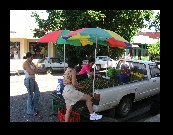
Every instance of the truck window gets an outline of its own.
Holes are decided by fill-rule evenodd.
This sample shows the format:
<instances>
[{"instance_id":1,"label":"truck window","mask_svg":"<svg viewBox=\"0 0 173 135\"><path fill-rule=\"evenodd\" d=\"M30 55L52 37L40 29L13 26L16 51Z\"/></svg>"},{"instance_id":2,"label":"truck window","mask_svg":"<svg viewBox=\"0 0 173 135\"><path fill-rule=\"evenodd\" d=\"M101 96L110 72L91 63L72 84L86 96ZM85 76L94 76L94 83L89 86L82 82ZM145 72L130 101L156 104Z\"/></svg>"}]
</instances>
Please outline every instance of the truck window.
<instances>
[{"instance_id":1,"label":"truck window","mask_svg":"<svg viewBox=\"0 0 173 135\"><path fill-rule=\"evenodd\" d=\"M151 78L158 77L160 77L160 69L157 67L151 67L150 74L151 72Z\"/></svg>"},{"instance_id":2,"label":"truck window","mask_svg":"<svg viewBox=\"0 0 173 135\"><path fill-rule=\"evenodd\" d=\"M48 59L48 63L52 63L52 59Z\"/></svg>"},{"instance_id":3,"label":"truck window","mask_svg":"<svg viewBox=\"0 0 173 135\"><path fill-rule=\"evenodd\" d=\"M52 59L52 63L59 63L59 60L57 58L53 58L55 59Z\"/></svg>"}]
</instances>

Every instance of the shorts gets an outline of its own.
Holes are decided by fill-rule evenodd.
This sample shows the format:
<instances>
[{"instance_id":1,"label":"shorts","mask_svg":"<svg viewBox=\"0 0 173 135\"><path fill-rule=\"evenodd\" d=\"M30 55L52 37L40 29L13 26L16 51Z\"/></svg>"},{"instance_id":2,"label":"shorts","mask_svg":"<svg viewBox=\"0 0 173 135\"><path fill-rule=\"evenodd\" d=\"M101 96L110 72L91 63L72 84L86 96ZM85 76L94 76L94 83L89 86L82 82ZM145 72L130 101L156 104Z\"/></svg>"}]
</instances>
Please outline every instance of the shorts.
<instances>
[{"instance_id":1,"label":"shorts","mask_svg":"<svg viewBox=\"0 0 173 135\"><path fill-rule=\"evenodd\" d=\"M81 99L84 95L85 94L77 90L76 89L73 85L66 85L64 88L62 95L64 97L66 105L66 107L74 105L75 103Z\"/></svg>"}]
</instances>

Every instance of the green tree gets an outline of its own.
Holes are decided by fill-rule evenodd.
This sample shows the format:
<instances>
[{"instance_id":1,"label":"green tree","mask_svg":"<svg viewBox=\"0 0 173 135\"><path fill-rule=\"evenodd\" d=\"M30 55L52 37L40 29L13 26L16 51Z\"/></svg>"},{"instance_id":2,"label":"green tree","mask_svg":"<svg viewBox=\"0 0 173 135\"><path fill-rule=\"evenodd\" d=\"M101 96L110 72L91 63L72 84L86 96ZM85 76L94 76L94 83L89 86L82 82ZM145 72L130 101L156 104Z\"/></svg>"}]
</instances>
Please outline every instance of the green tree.
<instances>
[{"instance_id":1,"label":"green tree","mask_svg":"<svg viewBox=\"0 0 173 135\"><path fill-rule=\"evenodd\" d=\"M31 16L35 18L36 23L38 23L39 29L35 29L34 37L39 37L43 36L46 32L63 29L75 30L81 28L98 27L110 30L115 32L123 37L128 41L132 41L133 36L137 33L139 29L146 28L147 26L144 22L144 20L149 21L153 16L153 10L48 10L46 11L49 15L47 20L41 19L37 13L33 12ZM78 47L66 45L66 54L67 58L69 54L75 54L73 53L79 54L78 58L84 59L83 58L92 54L93 55L94 50L94 46L90 46L90 45L83 47ZM113 58L119 57L124 53L124 49L114 48L109 48L109 55ZM97 55L100 54L105 54L107 50L107 46L98 46L97 51ZM54 47L63 54L63 46L61 45L56 45L55 43Z\"/></svg>"},{"instance_id":2,"label":"green tree","mask_svg":"<svg viewBox=\"0 0 173 135\"><path fill-rule=\"evenodd\" d=\"M147 45L148 53L151 55L149 56L153 56L151 57L154 58L158 56L160 56L160 37L157 42L154 44L149 44Z\"/></svg>"},{"instance_id":3,"label":"green tree","mask_svg":"<svg viewBox=\"0 0 173 135\"><path fill-rule=\"evenodd\" d=\"M152 29L150 28L154 27L156 32L159 31L160 31L160 13L159 11L156 15L156 17L155 15L150 23L149 27L147 28Z\"/></svg>"}]
</instances>

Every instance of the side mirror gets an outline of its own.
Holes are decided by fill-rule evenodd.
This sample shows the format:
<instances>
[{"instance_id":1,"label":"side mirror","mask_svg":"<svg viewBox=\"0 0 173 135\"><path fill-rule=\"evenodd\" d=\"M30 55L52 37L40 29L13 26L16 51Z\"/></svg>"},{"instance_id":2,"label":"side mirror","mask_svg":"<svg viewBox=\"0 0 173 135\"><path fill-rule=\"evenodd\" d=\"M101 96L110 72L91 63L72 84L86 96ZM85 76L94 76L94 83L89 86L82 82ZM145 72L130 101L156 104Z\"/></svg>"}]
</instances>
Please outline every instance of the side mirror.
<instances>
[{"instance_id":1,"label":"side mirror","mask_svg":"<svg viewBox=\"0 0 173 135\"><path fill-rule=\"evenodd\" d=\"M153 76L156 77L160 77L160 73L157 73Z\"/></svg>"}]
</instances>

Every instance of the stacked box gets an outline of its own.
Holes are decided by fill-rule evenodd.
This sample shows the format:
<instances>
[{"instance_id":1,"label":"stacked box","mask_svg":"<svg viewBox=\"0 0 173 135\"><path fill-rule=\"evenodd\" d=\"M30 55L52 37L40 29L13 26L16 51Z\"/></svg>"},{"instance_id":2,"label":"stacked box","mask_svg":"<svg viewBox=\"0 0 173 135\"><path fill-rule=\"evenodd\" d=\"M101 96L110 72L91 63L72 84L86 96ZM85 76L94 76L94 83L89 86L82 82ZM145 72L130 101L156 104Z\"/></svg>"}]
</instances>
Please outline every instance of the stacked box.
<instances>
[{"instance_id":1,"label":"stacked box","mask_svg":"<svg viewBox=\"0 0 173 135\"><path fill-rule=\"evenodd\" d=\"M69 122L80 122L80 113L79 113L75 111L71 111L70 118L69 117ZM66 109L62 109L58 110L58 122L65 122L65 115Z\"/></svg>"},{"instance_id":2,"label":"stacked box","mask_svg":"<svg viewBox=\"0 0 173 135\"><path fill-rule=\"evenodd\" d=\"M58 114L58 110L62 108L65 108L64 104L58 100L56 99L52 99L52 114L57 115Z\"/></svg>"},{"instance_id":3,"label":"stacked box","mask_svg":"<svg viewBox=\"0 0 173 135\"><path fill-rule=\"evenodd\" d=\"M64 79L58 79L58 83L63 84Z\"/></svg>"}]
</instances>

